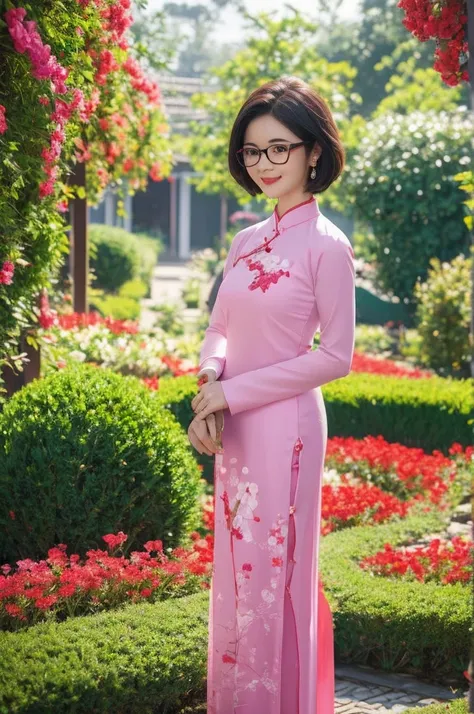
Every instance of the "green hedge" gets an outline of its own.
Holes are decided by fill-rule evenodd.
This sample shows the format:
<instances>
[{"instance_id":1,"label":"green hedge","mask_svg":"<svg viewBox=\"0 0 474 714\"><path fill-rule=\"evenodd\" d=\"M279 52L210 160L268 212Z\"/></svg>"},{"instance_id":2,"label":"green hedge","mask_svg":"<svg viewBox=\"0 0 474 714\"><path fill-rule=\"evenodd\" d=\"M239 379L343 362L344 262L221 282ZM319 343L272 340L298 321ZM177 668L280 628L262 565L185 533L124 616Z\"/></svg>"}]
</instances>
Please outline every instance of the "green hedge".
<instances>
[{"instance_id":1,"label":"green hedge","mask_svg":"<svg viewBox=\"0 0 474 714\"><path fill-rule=\"evenodd\" d=\"M424 513L420 510L407 518L378 526L357 527L329 534L322 539L320 557L321 575L334 618L336 661L354 664L363 664L393 672L405 672L439 682L465 684L463 673L468 664L471 638L471 612L469 587L461 584L441 585L434 582L423 583L373 575L359 566L360 560L383 549L385 542L399 547L428 533L442 530L448 516L437 511Z\"/></svg>"},{"instance_id":2,"label":"green hedge","mask_svg":"<svg viewBox=\"0 0 474 714\"><path fill-rule=\"evenodd\" d=\"M139 379L83 363L31 383L14 395L6 404L0 419L0 560L14 562L20 558L43 558L48 549L59 543L67 544L69 553L84 555L89 548L105 548L102 535L122 530L128 535L123 554L141 547L146 540L162 539L164 547L174 547L200 523L201 514L198 499L201 489L200 474L187 437L171 413L157 404L150 391Z\"/></svg>"},{"instance_id":3,"label":"green hedge","mask_svg":"<svg viewBox=\"0 0 474 714\"><path fill-rule=\"evenodd\" d=\"M122 610L71 619L61 623L43 623L18 633L0 632L0 714L141 714L167 714L176 711L180 702L190 692L205 692L208 608L209 590L188 597L153 604L127 605Z\"/></svg>"},{"instance_id":4,"label":"green hedge","mask_svg":"<svg viewBox=\"0 0 474 714\"><path fill-rule=\"evenodd\" d=\"M408 446L420 447L429 452L437 449L445 453L454 441L466 447L474 442L474 379L456 380L435 376L428 379L411 379L372 374L354 372L344 378L332 382L322 387L327 412L329 436L341 436L361 438L367 435L381 435L391 442L398 442Z\"/></svg>"},{"instance_id":5,"label":"green hedge","mask_svg":"<svg viewBox=\"0 0 474 714\"><path fill-rule=\"evenodd\" d=\"M417 380L373 374L351 372L347 377L325 384L322 388L327 413L329 438L335 436L362 438L368 435L382 435L388 442L398 442L407 446L419 447L429 452L437 449L445 453L454 441L466 446L474 442L474 380L455 380L438 377ZM161 404L169 408L186 430L194 416L190 403L197 390L196 377L184 376L177 378L161 378L159 391L155 395ZM213 457L196 456L204 468L205 478L212 478Z\"/></svg>"}]
</instances>

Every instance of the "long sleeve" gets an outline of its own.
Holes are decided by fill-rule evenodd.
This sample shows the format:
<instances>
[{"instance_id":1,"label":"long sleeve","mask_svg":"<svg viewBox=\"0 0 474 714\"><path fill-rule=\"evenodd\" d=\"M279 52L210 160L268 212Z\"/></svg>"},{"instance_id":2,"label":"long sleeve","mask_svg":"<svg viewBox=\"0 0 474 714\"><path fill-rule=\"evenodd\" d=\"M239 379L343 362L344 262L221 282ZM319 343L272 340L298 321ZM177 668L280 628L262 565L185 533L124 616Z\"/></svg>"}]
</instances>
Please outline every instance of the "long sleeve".
<instances>
[{"instance_id":1,"label":"long sleeve","mask_svg":"<svg viewBox=\"0 0 474 714\"><path fill-rule=\"evenodd\" d=\"M209 325L206 330L200 352L199 363L199 374L205 369L215 369L217 380L222 373L225 365L225 360L227 343L225 315L222 309L218 292L210 317ZM224 264L223 279L226 277L228 271L231 267L236 255L237 248L243 236L249 229L247 228L237 233L234 237Z\"/></svg>"},{"instance_id":2,"label":"long sleeve","mask_svg":"<svg viewBox=\"0 0 474 714\"><path fill-rule=\"evenodd\" d=\"M337 240L330 244L320 256L314 281L314 293L320 320L320 343L318 349L281 362L241 374L221 382L230 413L234 415L242 411L259 407L269 403L293 397L348 374L351 368L355 338L355 271L353 259L354 255L350 243Z\"/></svg>"}]
</instances>

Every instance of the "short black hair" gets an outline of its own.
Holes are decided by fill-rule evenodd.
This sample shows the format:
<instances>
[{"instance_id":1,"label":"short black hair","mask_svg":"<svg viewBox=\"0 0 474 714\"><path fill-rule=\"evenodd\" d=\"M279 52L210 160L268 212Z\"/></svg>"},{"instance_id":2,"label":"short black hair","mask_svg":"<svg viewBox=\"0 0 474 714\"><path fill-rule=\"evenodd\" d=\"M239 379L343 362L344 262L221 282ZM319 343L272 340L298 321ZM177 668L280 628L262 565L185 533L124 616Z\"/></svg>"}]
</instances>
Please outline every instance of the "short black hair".
<instances>
[{"instance_id":1,"label":"short black hair","mask_svg":"<svg viewBox=\"0 0 474 714\"><path fill-rule=\"evenodd\" d=\"M252 196L263 192L249 176L246 168L239 163L236 152L243 147L245 131L252 120L260 116L269 114L279 121L303 141L308 142L305 148L307 157L317 143L322 150L318 160L315 180L310 179L309 172L305 191L315 194L324 192L342 173L345 161L345 152L332 114L325 100L304 81L296 77L290 76L267 82L253 91L240 109L232 128L229 144L228 160L229 170L234 179Z\"/></svg>"}]
</instances>

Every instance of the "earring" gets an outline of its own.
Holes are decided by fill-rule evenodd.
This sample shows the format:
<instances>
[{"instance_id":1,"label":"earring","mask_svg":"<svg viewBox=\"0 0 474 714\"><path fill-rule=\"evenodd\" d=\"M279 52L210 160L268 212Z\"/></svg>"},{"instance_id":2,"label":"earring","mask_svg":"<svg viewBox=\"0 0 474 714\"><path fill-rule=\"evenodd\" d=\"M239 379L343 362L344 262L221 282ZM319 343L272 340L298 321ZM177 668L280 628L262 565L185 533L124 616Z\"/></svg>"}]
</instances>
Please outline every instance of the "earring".
<instances>
[{"instance_id":1,"label":"earring","mask_svg":"<svg viewBox=\"0 0 474 714\"><path fill-rule=\"evenodd\" d=\"M310 178L313 180L315 179L316 175L316 168L314 165L310 174Z\"/></svg>"}]
</instances>

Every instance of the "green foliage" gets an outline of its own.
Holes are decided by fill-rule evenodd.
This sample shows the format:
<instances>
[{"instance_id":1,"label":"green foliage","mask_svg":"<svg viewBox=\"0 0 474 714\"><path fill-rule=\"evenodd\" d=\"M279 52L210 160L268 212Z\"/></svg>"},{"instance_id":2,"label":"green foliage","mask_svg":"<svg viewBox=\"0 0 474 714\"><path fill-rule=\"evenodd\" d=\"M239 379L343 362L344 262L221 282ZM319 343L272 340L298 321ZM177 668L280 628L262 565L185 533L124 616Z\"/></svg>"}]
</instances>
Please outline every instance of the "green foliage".
<instances>
[{"instance_id":1,"label":"green foliage","mask_svg":"<svg viewBox=\"0 0 474 714\"><path fill-rule=\"evenodd\" d=\"M413 37L398 47L391 56L383 58L373 69L380 70L388 66L393 70L393 66L398 57L402 54L404 47L412 48L413 54L403 61L398 63L385 88L387 95L381 100L372 114L372 118L379 117L386 113L393 112L400 114L409 114L417 110L423 112L438 111L442 107L443 111L453 112L460 105L464 90L463 86L448 87L441 79L440 74L431 67L424 68L418 65L420 55L419 50L420 41Z\"/></svg>"},{"instance_id":2,"label":"green foliage","mask_svg":"<svg viewBox=\"0 0 474 714\"><path fill-rule=\"evenodd\" d=\"M193 95L193 106L206 112L206 121L192 123L192 134L183 144L195 170L202 174L193 181L199 191L234 196L244 205L249 199L248 194L234 182L228 171L227 154L229 137L232 125L241 106L252 90L268 81L286 75L295 75L311 84L325 99L331 108L344 139L351 103L358 101L352 90L355 72L347 62L329 62L319 52L313 38L318 27L294 10L293 16L274 21L270 15L262 13L255 17L246 15L250 25L246 37L246 46L230 60L210 71L217 91ZM342 198L337 199L336 188L332 188L326 193L329 200L332 196L334 208L342 206ZM256 199L266 201L265 195Z\"/></svg>"},{"instance_id":3,"label":"green foliage","mask_svg":"<svg viewBox=\"0 0 474 714\"><path fill-rule=\"evenodd\" d=\"M127 281L120 287L119 291L119 296L124 297L130 298L138 301L147 296L149 292L149 286L141 280L139 278Z\"/></svg>"},{"instance_id":4,"label":"green foliage","mask_svg":"<svg viewBox=\"0 0 474 714\"><path fill-rule=\"evenodd\" d=\"M138 274L140 262L138 243L134 236L121 228L108 226L103 224L92 224L89 228L89 236L91 249L90 266L95 272L95 286L112 292L118 290L125 282L135 278Z\"/></svg>"},{"instance_id":5,"label":"green foliage","mask_svg":"<svg viewBox=\"0 0 474 714\"><path fill-rule=\"evenodd\" d=\"M180 313L180 306L176 304L161 303L153 305L150 309L157 314L157 318L155 321L155 325L161 328L168 336L175 337L180 336L184 334L184 323ZM187 345L187 340L183 343ZM180 349L180 356L182 353Z\"/></svg>"},{"instance_id":6,"label":"green foliage","mask_svg":"<svg viewBox=\"0 0 474 714\"><path fill-rule=\"evenodd\" d=\"M108 370L88 365L80 365L32 382L13 396L6 404L0 419L0 527L2 534L0 560L43 557L49 548L59 543L67 543L69 550L82 556L90 548L104 548L103 535L121 530L128 535L125 554L149 540L158 538L172 548L199 523L198 491L200 475L187 438L168 410L161 409L149 390L135 377L125 377Z\"/></svg>"},{"instance_id":7,"label":"green foliage","mask_svg":"<svg viewBox=\"0 0 474 714\"><path fill-rule=\"evenodd\" d=\"M106 295L103 297L95 297L93 301L93 307L98 310L103 317L110 317L121 320L135 320L139 318L141 313L141 307L139 301L131 297L125 297L113 295Z\"/></svg>"},{"instance_id":8,"label":"green foliage","mask_svg":"<svg viewBox=\"0 0 474 714\"><path fill-rule=\"evenodd\" d=\"M375 257L378 287L390 296L395 295L406 304L411 313L415 308L413 290L416 280L425 280L431 257L437 257L444 262L467 250L470 237L462 219L464 214L463 197L454 178L462 166L470 161L472 128L472 121L462 109L455 113L440 112L426 113L416 112L406 116L387 114L368 123L366 135L361 142L356 156L350 167L347 186L356 208L358 219L370 226L371 249Z\"/></svg>"},{"instance_id":9,"label":"green foliage","mask_svg":"<svg viewBox=\"0 0 474 714\"><path fill-rule=\"evenodd\" d=\"M459 442L465 447L473 443L474 421L474 392L472 379L454 380L437 376L426 379L411 379L373 374L352 372L347 376L324 385L322 389L327 413L329 437L338 436L361 438L367 435L381 435L388 441L421 448L427 451L437 449L447 454L452 443ZM184 376L177 378L162 377L156 397L162 405L170 409L186 430L194 416L190 403L197 390L195 377ZM207 469L204 474L207 479L210 475ZM208 463L199 458L200 464Z\"/></svg>"},{"instance_id":10,"label":"green foliage","mask_svg":"<svg viewBox=\"0 0 474 714\"><path fill-rule=\"evenodd\" d=\"M434 257L430 262L431 267L426 281L415 285L415 296L418 301L416 316L418 321L417 328L422 340L420 358L426 365L444 375L448 374L467 377L470 375L470 363L473 347L470 332L471 306L471 296L470 281L472 260L460 254L450 262L442 262Z\"/></svg>"},{"instance_id":11,"label":"green foliage","mask_svg":"<svg viewBox=\"0 0 474 714\"><path fill-rule=\"evenodd\" d=\"M129 604L121 610L74 618L61 623L43 623L16 633L0 632L0 682L0 714L65 714L116 714L121 711L130 714L175 714L180 703L189 692L203 694L205 688L209 591L176 600L169 600L155 604Z\"/></svg>"},{"instance_id":12,"label":"green foliage","mask_svg":"<svg viewBox=\"0 0 474 714\"><path fill-rule=\"evenodd\" d=\"M321 575L334 618L336 656L339 661L365 665L391 672L405 672L434 681L463 684L470 641L471 607L468 587L460 583L441 585L435 582L423 582L403 580L373 575L359 566L360 560L383 549L385 542L395 547L405 545L431 532L441 531L446 524L447 515L437 509L423 510L426 504L422 504L410 517L378 526L363 526L332 533L321 540Z\"/></svg>"},{"instance_id":13,"label":"green foliage","mask_svg":"<svg viewBox=\"0 0 474 714\"><path fill-rule=\"evenodd\" d=\"M200 290L201 284L199 279L195 278L189 278L185 283L183 287L182 293L183 299L185 303L188 308L196 308L199 306L200 298Z\"/></svg>"}]
</instances>

